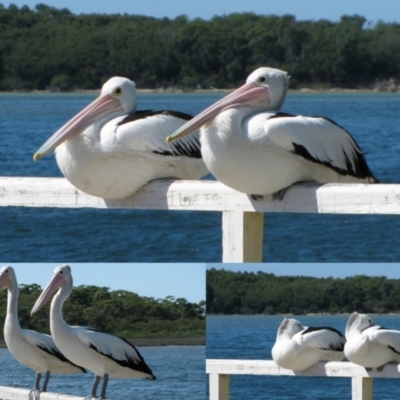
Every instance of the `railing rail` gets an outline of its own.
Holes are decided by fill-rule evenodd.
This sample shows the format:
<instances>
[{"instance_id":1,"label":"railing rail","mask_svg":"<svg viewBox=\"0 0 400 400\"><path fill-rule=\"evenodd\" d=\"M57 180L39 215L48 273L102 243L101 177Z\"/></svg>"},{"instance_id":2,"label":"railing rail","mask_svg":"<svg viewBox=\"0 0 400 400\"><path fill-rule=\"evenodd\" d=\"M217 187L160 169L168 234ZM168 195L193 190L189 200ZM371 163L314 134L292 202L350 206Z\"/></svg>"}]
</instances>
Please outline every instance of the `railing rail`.
<instances>
[{"instance_id":1,"label":"railing rail","mask_svg":"<svg viewBox=\"0 0 400 400\"><path fill-rule=\"evenodd\" d=\"M0 386L0 399L7 400L30 400L29 393L32 391L29 389L23 389L19 388L9 387ZM41 392L40 395L40 400L84 400L84 397L79 397L70 395L48 392Z\"/></svg>"},{"instance_id":2,"label":"railing rail","mask_svg":"<svg viewBox=\"0 0 400 400\"><path fill-rule=\"evenodd\" d=\"M286 376L321 376L338 378L340 377L351 378L352 395L351 400L372 400L372 378L400 378L400 364L390 364L386 365L382 372L374 371L367 372L364 367L348 362L321 362L304 371L294 371L278 367L273 360L214 360L210 359L206 361L206 373L209 374L210 390L210 400L229 400L229 375L263 375Z\"/></svg>"},{"instance_id":3,"label":"railing rail","mask_svg":"<svg viewBox=\"0 0 400 400\"><path fill-rule=\"evenodd\" d=\"M280 376L308 376L331 377L346 377L352 379L352 400L372 400L372 378L400 378L400 364L388 364L382 372L374 371L367 372L364 367L348 362L321 362L304 371L294 371L281 368L275 364L273 360L230 360L208 359L206 362L206 373L209 374L209 380L210 400L229 400L229 375L257 375Z\"/></svg>"},{"instance_id":4,"label":"railing rail","mask_svg":"<svg viewBox=\"0 0 400 400\"><path fill-rule=\"evenodd\" d=\"M400 215L400 184L328 184L324 185L308 184L297 185L289 190L282 201L273 201L270 195L261 200L254 200L245 194L233 190L217 181L184 181L162 180L152 181L132 196L121 200L108 200L88 195L76 189L65 178L0 177L0 206L71 208L96 208L205 211L217 211L223 214L222 222L223 262L262 262L263 226L263 212L317 213L350 214L371 214Z\"/></svg>"}]
</instances>

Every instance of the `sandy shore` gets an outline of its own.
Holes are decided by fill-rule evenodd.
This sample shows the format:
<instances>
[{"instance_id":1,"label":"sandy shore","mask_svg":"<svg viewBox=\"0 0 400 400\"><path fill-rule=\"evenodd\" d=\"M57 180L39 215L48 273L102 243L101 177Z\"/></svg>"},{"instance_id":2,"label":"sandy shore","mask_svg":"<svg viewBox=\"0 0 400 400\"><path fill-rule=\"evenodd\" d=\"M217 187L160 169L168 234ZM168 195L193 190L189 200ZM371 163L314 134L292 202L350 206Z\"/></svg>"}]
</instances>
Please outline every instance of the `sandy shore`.
<instances>
[{"instance_id":1,"label":"sandy shore","mask_svg":"<svg viewBox=\"0 0 400 400\"><path fill-rule=\"evenodd\" d=\"M138 338L130 339L128 338L127 340L137 347L158 346L205 346L205 338ZM4 339L0 339L0 348L6 348L6 345Z\"/></svg>"}]
</instances>

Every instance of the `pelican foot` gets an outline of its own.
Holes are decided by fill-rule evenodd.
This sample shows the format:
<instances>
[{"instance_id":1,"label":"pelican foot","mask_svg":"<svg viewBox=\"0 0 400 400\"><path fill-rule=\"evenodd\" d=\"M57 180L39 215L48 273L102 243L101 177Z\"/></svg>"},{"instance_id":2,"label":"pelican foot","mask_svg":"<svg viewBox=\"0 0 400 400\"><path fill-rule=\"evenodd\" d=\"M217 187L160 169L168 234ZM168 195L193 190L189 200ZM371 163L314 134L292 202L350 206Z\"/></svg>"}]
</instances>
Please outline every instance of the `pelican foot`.
<instances>
[{"instance_id":1,"label":"pelican foot","mask_svg":"<svg viewBox=\"0 0 400 400\"><path fill-rule=\"evenodd\" d=\"M28 397L29 400L39 400L40 398L40 394L42 391L40 390L34 389L30 391Z\"/></svg>"},{"instance_id":2,"label":"pelican foot","mask_svg":"<svg viewBox=\"0 0 400 400\"><path fill-rule=\"evenodd\" d=\"M272 194L272 198L274 201L277 200L282 201L289 188L289 187L282 189Z\"/></svg>"},{"instance_id":3,"label":"pelican foot","mask_svg":"<svg viewBox=\"0 0 400 400\"><path fill-rule=\"evenodd\" d=\"M250 197L251 199L256 201L261 200L263 200L264 196L263 198L263 195L251 194Z\"/></svg>"},{"instance_id":4,"label":"pelican foot","mask_svg":"<svg viewBox=\"0 0 400 400\"><path fill-rule=\"evenodd\" d=\"M371 372L372 370L373 369L369 367L365 367L365 369L367 372Z\"/></svg>"},{"instance_id":5,"label":"pelican foot","mask_svg":"<svg viewBox=\"0 0 400 400\"><path fill-rule=\"evenodd\" d=\"M97 400L101 399L101 398L91 395L88 396L83 399L86 400Z\"/></svg>"}]
</instances>

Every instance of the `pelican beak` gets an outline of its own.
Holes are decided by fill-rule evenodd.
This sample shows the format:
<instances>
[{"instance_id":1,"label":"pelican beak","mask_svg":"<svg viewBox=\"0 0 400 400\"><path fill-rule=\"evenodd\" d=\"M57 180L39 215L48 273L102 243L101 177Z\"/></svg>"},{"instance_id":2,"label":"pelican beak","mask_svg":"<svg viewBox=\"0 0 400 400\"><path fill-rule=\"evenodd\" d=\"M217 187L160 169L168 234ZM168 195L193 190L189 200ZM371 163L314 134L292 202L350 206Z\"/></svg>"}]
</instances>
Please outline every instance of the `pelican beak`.
<instances>
[{"instance_id":1,"label":"pelican beak","mask_svg":"<svg viewBox=\"0 0 400 400\"><path fill-rule=\"evenodd\" d=\"M4 288L8 288L11 287L11 281L8 275L4 274L1 274L0 277L0 289Z\"/></svg>"},{"instance_id":2,"label":"pelican beak","mask_svg":"<svg viewBox=\"0 0 400 400\"><path fill-rule=\"evenodd\" d=\"M120 100L107 94L101 95L70 120L51 136L39 149L33 156L33 160L36 161L50 152L70 137L79 132L95 120L100 118L111 112L123 111Z\"/></svg>"},{"instance_id":3,"label":"pelican beak","mask_svg":"<svg viewBox=\"0 0 400 400\"><path fill-rule=\"evenodd\" d=\"M245 106L256 107L262 104L270 104L269 92L267 88L251 82L245 84L220 100L215 103L202 112L182 126L171 135L166 138L167 143L187 135L196 130L210 121L221 112L230 108L237 106Z\"/></svg>"},{"instance_id":4,"label":"pelican beak","mask_svg":"<svg viewBox=\"0 0 400 400\"><path fill-rule=\"evenodd\" d=\"M53 295L59 288L63 287L66 281L63 277L57 274L53 276L53 277L49 283L43 291L35 303L31 311L31 315L32 315L38 312L43 306Z\"/></svg>"}]
</instances>

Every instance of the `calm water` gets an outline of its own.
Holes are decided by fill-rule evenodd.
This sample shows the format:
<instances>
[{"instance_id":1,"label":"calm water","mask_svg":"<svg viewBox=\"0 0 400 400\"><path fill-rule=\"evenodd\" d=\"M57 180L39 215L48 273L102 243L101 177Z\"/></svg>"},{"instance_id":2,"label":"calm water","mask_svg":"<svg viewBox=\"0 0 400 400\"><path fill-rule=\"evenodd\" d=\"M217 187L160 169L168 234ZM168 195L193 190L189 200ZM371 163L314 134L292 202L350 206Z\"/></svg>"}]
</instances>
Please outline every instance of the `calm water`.
<instances>
[{"instance_id":1,"label":"calm water","mask_svg":"<svg viewBox=\"0 0 400 400\"><path fill-rule=\"evenodd\" d=\"M117 400L126 399L158 400L162 399L179 400L206 400L205 353L205 346L164 346L162 347L148 347L140 348L141 353L157 378L155 381L142 380L110 379L107 391L108 398ZM33 387L35 376L33 371L21 365L13 359L8 350L0 348L0 386L12 386L29 389ZM88 396L95 376L89 372L85 374L65 375L53 375L50 380L48 390L54 392L82 396Z\"/></svg>"},{"instance_id":2,"label":"calm water","mask_svg":"<svg viewBox=\"0 0 400 400\"><path fill-rule=\"evenodd\" d=\"M220 213L200 212L133 211L112 210L0 208L0 259L6 262L52 261L85 262L103 261L124 262L217 262L221 260L221 217ZM395 238L400 237L400 219L395 216L365 216L269 214L265 222L264 261L296 262L400 261L400 249ZM366 153L368 162L376 177L385 182L396 182L400 181L399 139L398 141L400 100L400 94L290 94L282 111L288 112L328 116L349 130ZM47 156L34 164L31 156L56 129L96 96L87 94L50 95L0 95L0 160L1 175L20 176L61 176L53 156ZM139 94L139 109L174 109L195 114L222 96L221 94Z\"/></svg>"},{"instance_id":3,"label":"calm water","mask_svg":"<svg viewBox=\"0 0 400 400\"><path fill-rule=\"evenodd\" d=\"M217 317L209 316L207 320L207 358L212 359L272 359L271 350L275 340L277 330L283 318L282 316L249 316ZM351 398L351 378L295 377L249 376L234 376L230 376L230 400L237 400L249 399L256 400L266 399L275 400L296 400L300 399L339 400ZM298 319L304 326L331 326L344 333L348 316L300 316L292 318ZM381 400L391 400L397 397L399 386L399 379L373 379L373 386L374 398ZM400 329L400 316L373 316L374 322L387 328Z\"/></svg>"}]
</instances>

